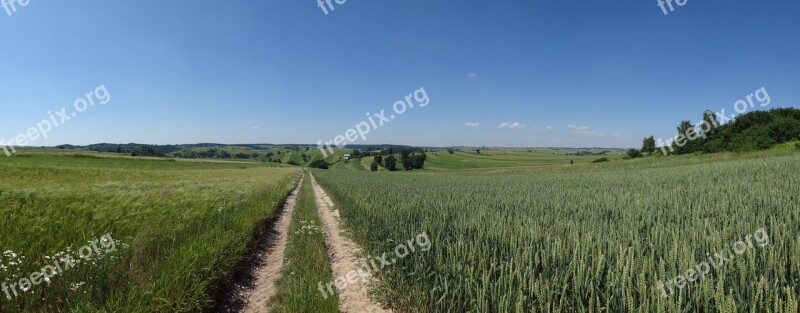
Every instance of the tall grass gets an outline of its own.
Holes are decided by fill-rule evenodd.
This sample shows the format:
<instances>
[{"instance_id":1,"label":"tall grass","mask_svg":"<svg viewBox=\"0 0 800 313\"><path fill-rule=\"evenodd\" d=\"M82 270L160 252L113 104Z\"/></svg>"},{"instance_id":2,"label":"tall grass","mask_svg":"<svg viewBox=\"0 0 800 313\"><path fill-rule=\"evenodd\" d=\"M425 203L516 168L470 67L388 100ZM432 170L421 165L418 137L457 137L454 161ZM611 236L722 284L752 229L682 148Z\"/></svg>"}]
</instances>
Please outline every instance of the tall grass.
<instances>
[{"instance_id":1,"label":"tall grass","mask_svg":"<svg viewBox=\"0 0 800 313\"><path fill-rule=\"evenodd\" d=\"M366 173L346 171L314 171L319 182L334 197L345 223L369 254L392 249L392 242L427 231L434 245L430 252L413 254L382 272L386 299L393 307L411 311L446 312L797 312L800 275L800 177L800 155L790 155L679 166L629 169L617 168L613 171L579 170L555 173L474 175L405 173ZM665 281L683 273L719 250L730 249L731 244L762 227L767 231L771 244L762 248L750 249L704 279L690 284L675 295L664 298L656 287L659 280Z\"/></svg>"},{"instance_id":2,"label":"tall grass","mask_svg":"<svg viewBox=\"0 0 800 313\"><path fill-rule=\"evenodd\" d=\"M93 265L83 264L55 277L50 284L42 284L10 301L0 294L0 312L48 312L69 311L92 312L196 312L209 308L235 267L246 255L254 234L266 221L274 219L276 210L299 177L298 169L219 163L174 162L112 158L76 158L34 155L26 158L0 158L0 217L0 249L26 256L25 262L6 272L0 272L0 282L12 282L41 269L47 257L69 248L74 249L105 233L110 233L123 244L118 247L118 258Z\"/></svg>"}]
</instances>

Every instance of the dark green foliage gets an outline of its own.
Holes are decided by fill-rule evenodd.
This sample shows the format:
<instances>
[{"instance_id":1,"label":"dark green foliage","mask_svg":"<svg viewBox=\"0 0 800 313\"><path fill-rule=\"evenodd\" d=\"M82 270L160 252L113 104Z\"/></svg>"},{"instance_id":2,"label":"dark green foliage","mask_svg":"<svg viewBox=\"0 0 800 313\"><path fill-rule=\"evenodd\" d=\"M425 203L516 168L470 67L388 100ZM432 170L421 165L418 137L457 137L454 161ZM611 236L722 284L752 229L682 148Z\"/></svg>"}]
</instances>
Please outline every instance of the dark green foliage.
<instances>
[{"instance_id":1,"label":"dark green foliage","mask_svg":"<svg viewBox=\"0 0 800 313\"><path fill-rule=\"evenodd\" d=\"M293 160L290 160L286 163L289 165L299 166L301 165L297 162Z\"/></svg>"},{"instance_id":2,"label":"dark green foliage","mask_svg":"<svg viewBox=\"0 0 800 313\"><path fill-rule=\"evenodd\" d=\"M373 161L370 166L370 170L374 172L377 171L378 171L378 163L377 161Z\"/></svg>"},{"instance_id":3,"label":"dark green foliage","mask_svg":"<svg viewBox=\"0 0 800 313\"><path fill-rule=\"evenodd\" d=\"M165 154L153 146L145 145L147 146L139 146L134 149L131 153L132 156L138 156L159 157L163 157L166 155Z\"/></svg>"},{"instance_id":4,"label":"dark green foliage","mask_svg":"<svg viewBox=\"0 0 800 313\"><path fill-rule=\"evenodd\" d=\"M753 151L767 149L777 144L800 139L800 109L790 108L778 108L767 111L755 111L740 115L734 120L720 126L716 115L712 112L706 111L703 118L708 124L716 126L704 133L700 130L696 130L690 121L682 121L678 129L681 142L686 141L682 148L673 141L671 153L682 154L699 152L712 153L727 151L740 152ZM696 137L696 140L682 139L687 137Z\"/></svg>"},{"instance_id":5,"label":"dark green foliage","mask_svg":"<svg viewBox=\"0 0 800 313\"><path fill-rule=\"evenodd\" d=\"M627 156L632 159L641 157L642 156L641 151L640 151L636 149L629 149L627 152Z\"/></svg>"},{"instance_id":6,"label":"dark green foliage","mask_svg":"<svg viewBox=\"0 0 800 313\"><path fill-rule=\"evenodd\" d=\"M329 164L323 160L315 160L309 164L309 167L314 168L324 169L328 169L329 168Z\"/></svg>"},{"instance_id":7,"label":"dark green foliage","mask_svg":"<svg viewBox=\"0 0 800 313\"><path fill-rule=\"evenodd\" d=\"M415 155L411 157L412 167L415 169L422 169L427 158L426 154L424 153L423 153L419 155Z\"/></svg>"},{"instance_id":8,"label":"dark green foliage","mask_svg":"<svg viewBox=\"0 0 800 313\"><path fill-rule=\"evenodd\" d=\"M604 157L604 158L597 159L591 162L594 163L600 163L607 162L611 161L609 159Z\"/></svg>"},{"instance_id":9,"label":"dark green foliage","mask_svg":"<svg viewBox=\"0 0 800 313\"><path fill-rule=\"evenodd\" d=\"M383 159L381 155L379 154L378 154L374 156L374 162L378 163L379 164L383 162Z\"/></svg>"},{"instance_id":10,"label":"dark green foliage","mask_svg":"<svg viewBox=\"0 0 800 313\"><path fill-rule=\"evenodd\" d=\"M643 146L641 150L643 153L647 153L648 155L652 155L654 151L655 153L656 147L656 142L653 135L649 137L645 138L643 141Z\"/></svg>"},{"instance_id":11,"label":"dark green foliage","mask_svg":"<svg viewBox=\"0 0 800 313\"><path fill-rule=\"evenodd\" d=\"M396 158L392 155L391 155L386 158L385 159L385 165L384 167L390 171L392 171L396 170Z\"/></svg>"}]
</instances>

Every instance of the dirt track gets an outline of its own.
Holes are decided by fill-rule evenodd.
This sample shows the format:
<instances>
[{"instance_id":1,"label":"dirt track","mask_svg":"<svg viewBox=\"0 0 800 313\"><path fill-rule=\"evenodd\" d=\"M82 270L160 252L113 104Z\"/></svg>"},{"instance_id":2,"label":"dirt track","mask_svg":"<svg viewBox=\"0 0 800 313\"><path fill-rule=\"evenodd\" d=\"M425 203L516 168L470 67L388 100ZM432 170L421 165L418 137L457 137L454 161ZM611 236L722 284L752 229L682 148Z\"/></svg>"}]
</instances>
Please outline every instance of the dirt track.
<instances>
[{"instance_id":1,"label":"dirt track","mask_svg":"<svg viewBox=\"0 0 800 313\"><path fill-rule=\"evenodd\" d=\"M327 233L326 244L328 249L334 281L337 277L345 278L348 273L356 272L361 262L356 256L361 250L357 245L348 238L342 235L339 223L339 214L330 198L317 183L311 174L310 179L314 187L316 202L320 217ZM341 312L350 313L377 312L392 312L391 310L385 309L370 297L367 283L363 283L360 279L356 282L348 284L345 289L339 291L339 308Z\"/></svg>"},{"instance_id":2,"label":"dirt track","mask_svg":"<svg viewBox=\"0 0 800 313\"><path fill-rule=\"evenodd\" d=\"M283 265L285 251L287 243L287 235L294 209L296 205L299 192L305 178L302 178L296 187L287 198L280 217L274 227L275 237L273 247L260 257L262 266L256 270L256 281L252 290L243 297L246 299L246 305L242 312L247 313L258 313L269 312L271 304L268 302L277 292L276 282L281 276Z\"/></svg>"}]
</instances>

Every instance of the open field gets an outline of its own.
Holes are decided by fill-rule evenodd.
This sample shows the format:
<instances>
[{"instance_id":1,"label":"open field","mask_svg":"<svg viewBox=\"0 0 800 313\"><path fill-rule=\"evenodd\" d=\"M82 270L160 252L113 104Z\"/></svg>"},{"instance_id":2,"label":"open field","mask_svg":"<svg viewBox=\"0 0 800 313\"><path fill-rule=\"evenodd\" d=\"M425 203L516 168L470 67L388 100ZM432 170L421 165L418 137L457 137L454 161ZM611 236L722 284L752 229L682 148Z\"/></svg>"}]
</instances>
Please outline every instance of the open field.
<instances>
[{"instance_id":1,"label":"open field","mask_svg":"<svg viewBox=\"0 0 800 313\"><path fill-rule=\"evenodd\" d=\"M0 295L0 312L110 311L129 312L195 312L211 307L220 288L224 288L236 265L250 253L251 238L274 217L276 209L300 177L300 169L271 167L260 164L179 161L107 156L25 154L11 158L0 158L0 210L3 216L0 229L0 246L6 251L0 263L4 264L0 279L7 286L16 283L16 292L9 286L8 293ZM116 243L113 251L69 268L62 264L64 271L24 293L18 281L52 263L59 252L72 251L77 255L78 248L105 234L111 234Z\"/></svg>"},{"instance_id":2,"label":"open field","mask_svg":"<svg viewBox=\"0 0 800 313\"><path fill-rule=\"evenodd\" d=\"M372 254L391 250L393 243L425 231L430 233L434 248L427 254L414 254L381 272L380 294L391 307L434 312L520 312L539 311L630 312L680 311L752 311L797 312L800 275L800 204L797 197L800 193L800 154L778 148L760 153L651 158L567 167L551 165L530 169L525 166L499 171L417 171L403 173L314 170L321 185L333 196L354 238ZM664 297L659 282L667 282L722 250L730 260L686 287ZM733 252L731 245L748 237L749 248L740 255ZM753 234L763 228L766 242L754 243Z\"/></svg>"}]
</instances>

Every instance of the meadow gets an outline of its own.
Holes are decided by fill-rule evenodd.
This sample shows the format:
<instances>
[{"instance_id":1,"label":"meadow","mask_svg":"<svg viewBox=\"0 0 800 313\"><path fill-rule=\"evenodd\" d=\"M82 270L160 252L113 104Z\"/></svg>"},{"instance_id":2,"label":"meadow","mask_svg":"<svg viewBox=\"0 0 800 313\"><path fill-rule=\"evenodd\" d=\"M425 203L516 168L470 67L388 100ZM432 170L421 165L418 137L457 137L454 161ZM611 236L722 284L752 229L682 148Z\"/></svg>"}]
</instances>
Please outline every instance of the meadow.
<instances>
[{"instance_id":1,"label":"meadow","mask_svg":"<svg viewBox=\"0 0 800 313\"><path fill-rule=\"evenodd\" d=\"M433 155L430 169L408 172L373 172L342 170L313 170L320 184L331 194L355 240L371 254L391 249L397 241L422 232L430 233L433 249L426 254L414 254L381 272L382 284L375 289L385 302L401 311L433 312L797 312L800 275L800 178L800 154L780 147L773 150L751 154L720 154L700 156L658 157L594 164L583 161L572 166L560 164L573 156L561 156L559 164L505 166L502 158L528 153L518 151L495 157L498 161L480 163L481 155L469 155L471 163L456 159L461 152ZM733 259L666 297L657 284L681 275L720 250ZM730 245L763 228L770 243L734 256ZM461 163L479 164L452 171L438 170Z\"/></svg>"},{"instance_id":2,"label":"meadow","mask_svg":"<svg viewBox=\"0 0 800 313\"><path fill-rule=\"evenodd\" d=\"M0 312L196 312L211 309L221 291L231 286L229 280L239 263L250 255L256 235L274 219L277 208L299 179L302 171L298 168L266 165L259 163L206 161L177 161L170 159L120 157L115 156L38 150L0 159L0 212L0 248L5 252L0 260L0 282L11 284L53 262L53 256L61 252L73 250L108 232L118 241L114 254L107 258L84 262L27 291L9 299L0 293Z\"/></svg>"}]
</instances>

